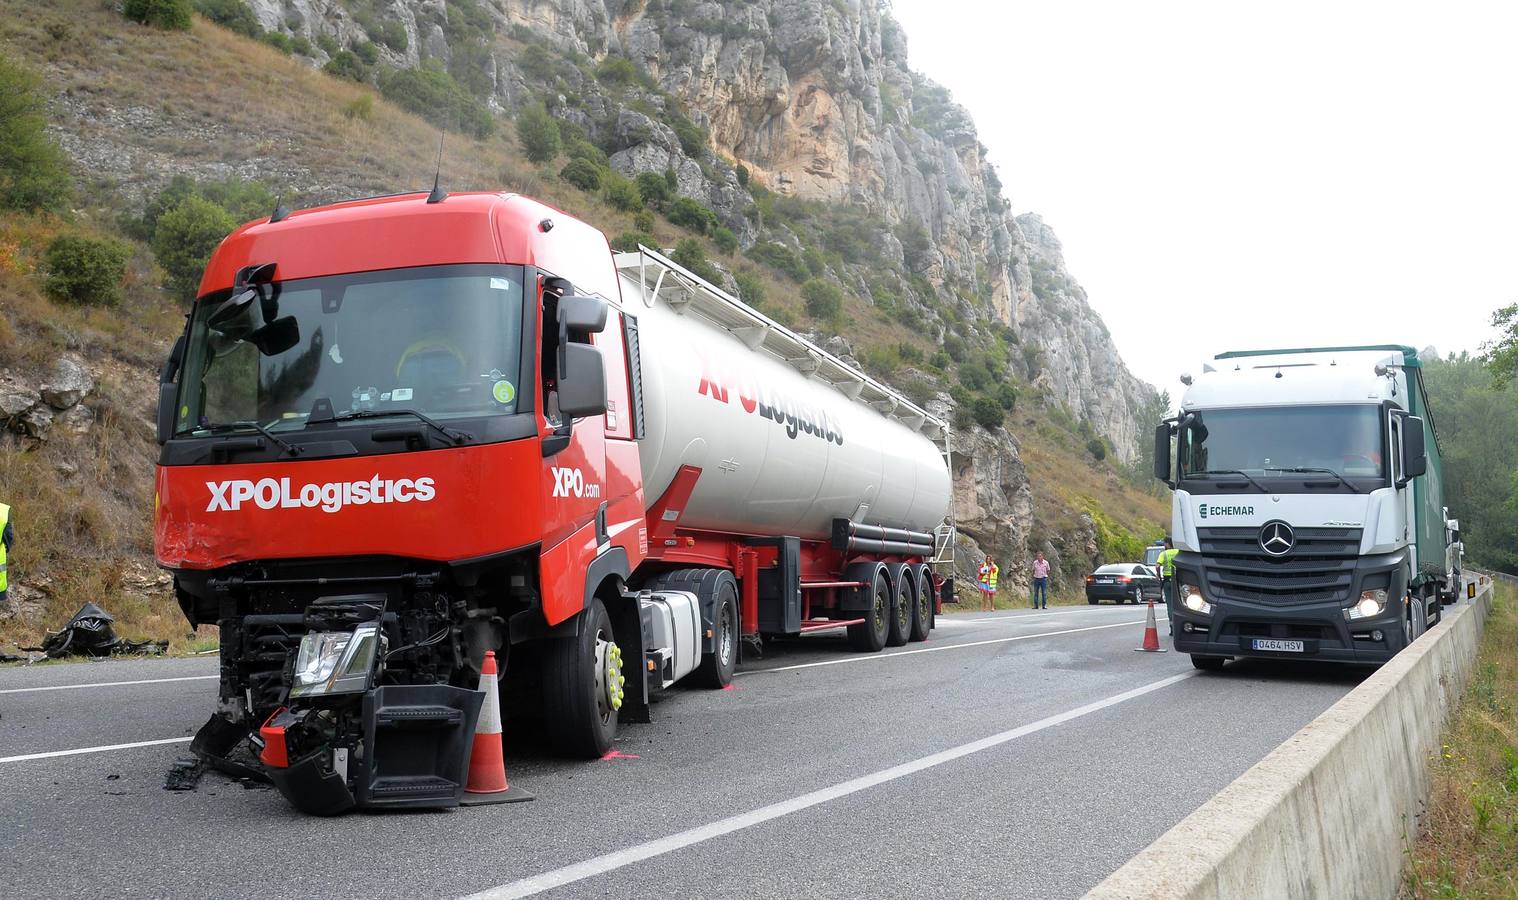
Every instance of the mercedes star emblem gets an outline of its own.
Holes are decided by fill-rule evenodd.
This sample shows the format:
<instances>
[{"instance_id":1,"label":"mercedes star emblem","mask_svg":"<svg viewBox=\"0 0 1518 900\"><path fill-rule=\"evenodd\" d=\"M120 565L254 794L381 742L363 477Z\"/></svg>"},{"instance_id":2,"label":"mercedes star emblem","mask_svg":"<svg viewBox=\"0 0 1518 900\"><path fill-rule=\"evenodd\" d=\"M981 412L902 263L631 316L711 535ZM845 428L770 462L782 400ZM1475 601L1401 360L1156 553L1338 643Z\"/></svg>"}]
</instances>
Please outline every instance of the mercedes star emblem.
<instances>
[{"instance_id":1,"label":"mercedes star emblem","mask_svg":"<svg viewBox=\"0 0 1518 900\"><path fill-rule=\"evenodd\" d=\"M1291 527L1284 522L1273 521L1267 523L1261 528L1258 539L1260 546L1267 554L1278 557L1287 554L1294 546L1295 536Z\"/></svg>"}]
</instances>

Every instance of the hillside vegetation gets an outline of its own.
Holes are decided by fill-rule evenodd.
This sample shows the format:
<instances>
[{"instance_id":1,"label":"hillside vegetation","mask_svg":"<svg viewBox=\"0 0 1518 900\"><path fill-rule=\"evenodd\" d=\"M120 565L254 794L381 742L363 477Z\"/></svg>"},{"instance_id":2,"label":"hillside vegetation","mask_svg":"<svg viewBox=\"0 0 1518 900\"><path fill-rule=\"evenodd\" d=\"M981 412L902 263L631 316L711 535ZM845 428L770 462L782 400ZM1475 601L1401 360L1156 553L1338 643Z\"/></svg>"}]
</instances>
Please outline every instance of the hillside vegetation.
<instances>
[{"instance_id":1,"label":"hillside vegetation","mask_svg":"<svg viewBox=\"0 0 1518 900\"><path fill-rule=\"evenodd\" d=\"M18 413L0 436L0 499L14 506L18 531L10 609L0 611L0 640L34 641L88 599L111 609L124 636L183 638L186 628L151 560L153 418L157 367L182 323L193 274L219 236L237 222L267 214L276 198L295 206L427 186L431 180L440 134L435 124L387 98L375 68L324 73L279 40L242 34L195 16L188 30L166 30L133 23L99 0L64 0L46 5L0 0L0 56L39 78L51 139L71 173L71 191L0 212L0 390L36 391L64 357L82 361L96 377L75 428L54 424L42 435ZM823 336L842 334L865 366L925 401L947 390L962 429L1009 429L1023 453L1034 495L1033 532L1068 553L1063 565L1070 580L1105 552L1118 552L1159 532L1167 510L1140 472L1120 469L1095 431L1031 388L1026 378L1038 354L1017 348L1012 332L941 340L890 297L895 276L861 284L853 274L870 267L858 210L784 198L752 184L755 217L775 216L803 241L785 254L734 245L732 229L714 223L710 211L647 179L621 179L572 127L538 118L531 103L513 118L486 110L490 125L447 131L441 178L447 188L520 190L583 217L625 246L628 235L672 249L682 262L713 277L774 317ZM66 292L58 288L60 264L50 251L62 235L97 242L75 255L90 275ZM598 83L633 90L640 76L595 65L589 71ZM591 62L554 54L545 65L591 66ZM663 119L686 128L671 102Z\"/></svg>"}]
</instances>

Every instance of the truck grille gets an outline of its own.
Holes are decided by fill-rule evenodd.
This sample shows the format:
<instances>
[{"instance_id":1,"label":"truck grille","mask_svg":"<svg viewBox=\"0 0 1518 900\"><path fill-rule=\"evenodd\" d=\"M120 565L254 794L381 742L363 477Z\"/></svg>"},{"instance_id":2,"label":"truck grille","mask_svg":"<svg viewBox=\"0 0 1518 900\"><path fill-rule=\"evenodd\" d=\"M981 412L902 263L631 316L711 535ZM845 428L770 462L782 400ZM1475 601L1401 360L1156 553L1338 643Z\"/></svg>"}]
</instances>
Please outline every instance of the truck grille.
<instances>
[{"instance_id":1,"label":"truck grille","mask_svg":"<svg viewBox=\"0 0 1518 900\"><path fill-rule=\"evenodd\" d=\"M1276 605L1349 599L1361 537L1361 528L1296 528L1294 548L1283 557L1272 557L1259 546L1257 527L1197 529L1205 567L1208 593L1221 598Z\"/></svg>"}]
</instances>

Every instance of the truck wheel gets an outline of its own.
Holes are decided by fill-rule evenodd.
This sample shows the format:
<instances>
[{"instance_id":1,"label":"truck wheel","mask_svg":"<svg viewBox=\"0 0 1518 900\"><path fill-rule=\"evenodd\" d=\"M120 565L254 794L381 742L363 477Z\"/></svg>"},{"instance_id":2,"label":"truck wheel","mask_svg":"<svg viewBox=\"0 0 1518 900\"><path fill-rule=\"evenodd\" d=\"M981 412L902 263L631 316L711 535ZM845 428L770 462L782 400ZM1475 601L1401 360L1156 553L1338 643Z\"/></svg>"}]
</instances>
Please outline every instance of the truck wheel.
<instances>
[{"instance_id":1,"label":"truck wheel","mask_svg":"<svg viewBox=\"0 0 1518 900\"><path fill-rule=\"evenodd\" d=\"M719 587L714 611L713 636L713 652L704 656L694 678L696 684L717 690L726 687L732 680L737 658L739 634L736 590L731 581L724 581Z\"/></svg>"},{"instance_id":2,"label":"truck wheel","mask_svg":"<svg viewBox=\"0 0 1518 900\"><path fill-rule=\"evenodd\" d=\"M544 687L550 735L554 744L567 755L589 758L599 757L610 749L617 730L618 710L621 706L625 680L622 674L622 652L616 643L611 621L601 600L597 598L583 614L583 626L576 637L549 642L544 662Z\"/></svg>"},{"instance_id":3,"label":"truck wheel","mask_svg":"<svg viewBox=\"0 0 1518 900\"><path fill-rule=\"evenodd\" d=\"M876 576L872 591L872 608L866 615L866 621L860 624L848 626L847 632L850 645L855 650L867 652L876 652L884 648L889 628L890 608L890 593L889 586L883 573Z\"/></svg>"},{"instance_id":4,"label":"truck wheel","mask_svg":"<svg viewBox=\"0 0 1518 900\"><path fill-rule=\"evenodd\" d=\"M926 564L918 567L918 578L920 601L922 596L927 598L928 622L927 628L930 633L936 626L936 612L939 600L935 588L931 570Z\"/></svg>"},{"instance_id":5,"label":"truck wheel","mask_svg":"<svg viewBox=\"0 0 1518 900\"><path fill-rule=\"evenodd\" d=\"M903 575L913 594L913 605L909 639L914 642L926 641L932 625L932 595L915 577L916 573L908 568Z\"/></svg>"},{"instance_id":6,"label":"truck wheel","mask_svg":"<svg viewBox=\"0 0 1518 900\"><path fill-rule=\"evenodd\" d=\"M1190 658L1193 665L1196 669L1204 671L1218 671L1222 669L1227 658L1214 656L1202 656L1193 654Z\"/></svg>"},{"instance_id":7,"label":"truck wheel","mask_svg":"<svg viewBox=\"0 0 1518 900\"><path fill-rule=\"evenodd\" d=\"M913 601L912 590L905 577L907 570L903 568L896 570L895 577L891 579L891 600L890 619L886 644L893 647L905 645L910 637L913 613Z\"/></svg>"}]
</instances>

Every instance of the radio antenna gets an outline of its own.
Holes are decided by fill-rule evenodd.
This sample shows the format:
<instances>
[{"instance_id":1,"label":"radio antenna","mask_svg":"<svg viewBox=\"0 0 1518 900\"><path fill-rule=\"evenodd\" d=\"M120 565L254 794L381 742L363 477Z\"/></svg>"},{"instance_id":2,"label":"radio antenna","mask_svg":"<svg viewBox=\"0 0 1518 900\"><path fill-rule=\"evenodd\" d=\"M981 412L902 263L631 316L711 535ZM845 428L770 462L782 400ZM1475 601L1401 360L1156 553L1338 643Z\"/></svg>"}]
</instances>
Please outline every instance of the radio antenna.
<instances>
[{"instance_id":1,"label":"radio antenna","mask_svg":"<svg viewBox=\"0 0 1518 900\"><path fill-rule=\"evenodd\" d=\"M440 130L436 167L433 187L426 201L429 204L440 203L448 197L448 193L440 188L440 174L445 132Z\"/></svg>"}]
</instances>

